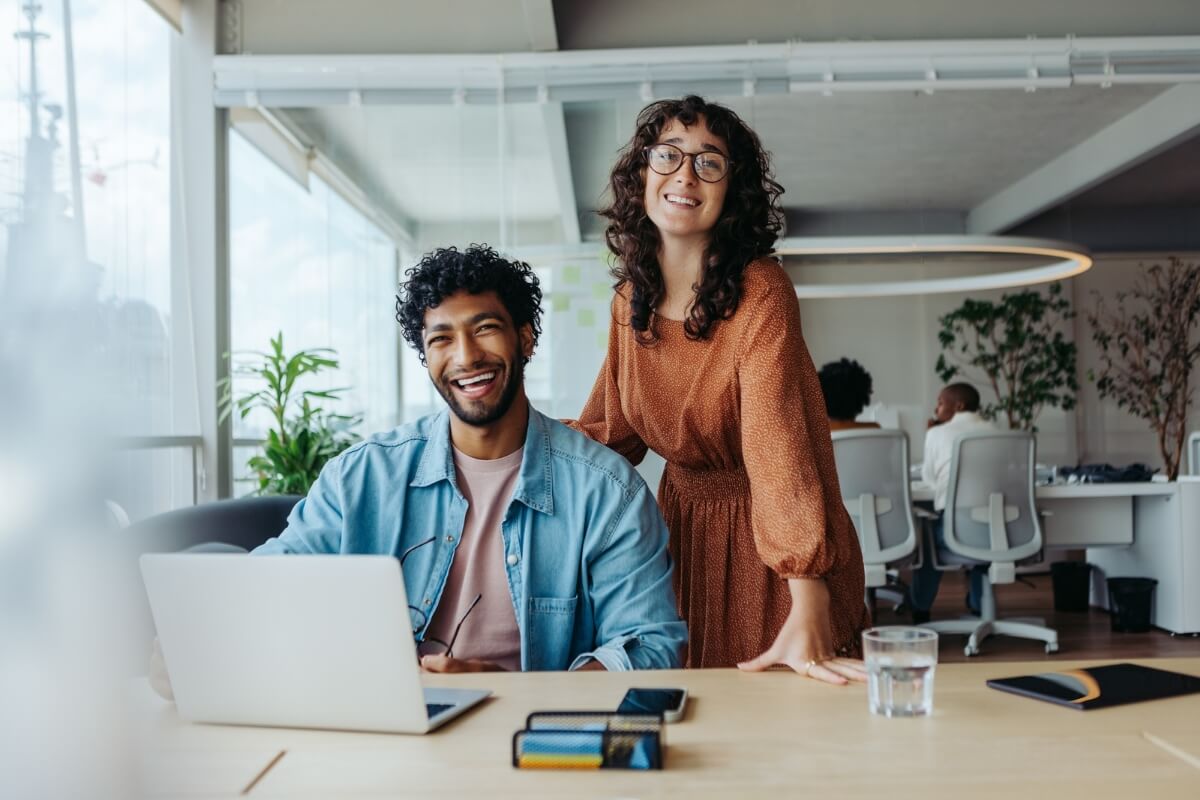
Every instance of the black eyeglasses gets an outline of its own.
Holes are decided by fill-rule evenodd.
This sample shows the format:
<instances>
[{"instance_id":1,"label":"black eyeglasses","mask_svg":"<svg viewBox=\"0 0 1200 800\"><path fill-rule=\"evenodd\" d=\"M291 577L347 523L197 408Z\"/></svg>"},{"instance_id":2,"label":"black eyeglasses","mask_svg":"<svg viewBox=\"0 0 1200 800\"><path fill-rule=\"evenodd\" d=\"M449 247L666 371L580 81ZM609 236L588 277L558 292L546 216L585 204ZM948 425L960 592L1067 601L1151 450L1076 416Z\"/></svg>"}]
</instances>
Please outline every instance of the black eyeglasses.
<instances>
[{"instance_id":1,"label":"black eyeglasses","mask_svg":"<svg viewBox=\"0 0 1200 800\"><path fill-rule=\"evenodd\" d=\"M644 148L643 153L649 166L658 174L667 175L677 172L685 162L685 157L690 157L695 174L702 181L712 183L718 182L725 177L732 163L731 159L717 151L705 151L697 153L687 153L672 144L661 143Z\"/></svg>"},{"instance_id":2,"label":"black eyeglasses","mask_svg":"<svg viewBox=\"0 0 1200 800\"><path fill-rule=\"evenodd\" d=\"M430 655L443 655L447 657L452 657L454 645L467 618L473 610L480 602L483 597L478 593L466 611L458 621L448 642L432 637L427 637L417 643L419 656Z\"/></svg>"},{"instance_id":3,"label":"black eyeglasses","mask_svg":"<svg viewBox=\"0 0 1200 800\"><path fill-rule=\"evenodd\" d=\"M482 595L478 593L466 611L458 621L448 642L432 637L422 639L418 638L417 644L419 656L428 655L443 655L447 657L452 657L453 648L464 623L470 614L482 599ZM429 621L428 616L422 609L409 604L408 609L420 619L419 624L414 625L416 631L424 632ZM401 568L408 556L418 549L433 542L436 537L431 537L406 549L399 558Z\"/></svg>"}]
</instances>

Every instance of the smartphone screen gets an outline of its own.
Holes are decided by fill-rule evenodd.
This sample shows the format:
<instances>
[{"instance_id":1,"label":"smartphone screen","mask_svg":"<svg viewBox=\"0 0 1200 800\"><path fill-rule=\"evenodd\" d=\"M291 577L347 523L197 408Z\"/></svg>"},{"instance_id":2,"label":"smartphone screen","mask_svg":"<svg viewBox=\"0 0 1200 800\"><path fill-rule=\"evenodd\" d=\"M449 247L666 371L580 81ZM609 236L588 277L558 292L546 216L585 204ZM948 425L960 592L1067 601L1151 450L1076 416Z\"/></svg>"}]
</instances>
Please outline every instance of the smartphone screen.
<instances>
[{"instance_id":1,"label":"smartphone screen","mask_svg":"<svg viewBox=\"0 0 1200 800\"><path fill-rule=\"evenodd\" d=\"M684 691L680 689L638 689L634 688L627 691L619 707L618 711L622 713L666 713L678 710L684 697Z\"/></svg>"}]
</instances>

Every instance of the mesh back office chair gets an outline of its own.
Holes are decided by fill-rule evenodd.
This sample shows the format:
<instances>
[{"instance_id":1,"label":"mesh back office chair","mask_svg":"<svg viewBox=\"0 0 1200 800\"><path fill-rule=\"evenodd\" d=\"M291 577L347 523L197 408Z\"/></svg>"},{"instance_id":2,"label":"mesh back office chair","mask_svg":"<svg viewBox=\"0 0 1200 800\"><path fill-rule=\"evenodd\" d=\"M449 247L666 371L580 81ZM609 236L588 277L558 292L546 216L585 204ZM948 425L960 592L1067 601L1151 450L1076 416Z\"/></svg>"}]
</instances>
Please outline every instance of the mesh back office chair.
<instances>
[{"instance_id":1,"label":"mesh back office chair","mask_svg":"<svg viewBox=\"0 0 1200 800\"><path fill-rule=\"evenodd\" d=\"M983 580L980 616L959 620L930 622L923 626L941 633L969 635L965 651L968 656L978 654L980 641L993 633L1044 641L1047 654L1058 650L1057 631L1045 626L1043 620L1020 619L998 620L993 584L1014 582L1016 565L1039 555L1044 542L1034 499L1035 439L1031 433L1015 431L965 433L954 442L944 522L944 548L938 547L931 556L939 569L985 564L991 565Z\"/></svg>"},{"instance_id":2,"label":"mesh back office chair","mask_svg":"<svg viewBox=\"0 0 1200 800\"><path fill-rule=\"evenodd\" d=\"M832 432L835 459L843 501L852 519L860 540L868 592L889 585L889 570L913 563L917 556L919 540L913 518L909 478L908 437L903 431L886 429L864 429ZM897 593L895 600L903 602L903 594Z\"/></svg>"},{"instance_id":3,"label":"mesh back office chair","mask_svg":"<svg viewBox=\"0 0 1200 800\"><path fill-rule=\"evenodd\" d=\"M1192 431L1189 436L1187 449L1188 459L1188 474L1193 475L1200 475L1200 431Z\"/></svg>"}]
</instances>

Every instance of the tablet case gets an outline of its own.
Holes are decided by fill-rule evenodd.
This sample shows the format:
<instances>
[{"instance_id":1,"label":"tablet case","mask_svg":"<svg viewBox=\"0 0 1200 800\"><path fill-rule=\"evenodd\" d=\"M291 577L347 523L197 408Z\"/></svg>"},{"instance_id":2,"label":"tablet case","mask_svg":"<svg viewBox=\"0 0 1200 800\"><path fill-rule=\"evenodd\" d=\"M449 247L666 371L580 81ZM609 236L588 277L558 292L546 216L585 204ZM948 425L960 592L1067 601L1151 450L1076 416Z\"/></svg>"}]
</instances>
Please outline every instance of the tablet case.
<instances>
[{"instance_id":1,"label":"tablet case","mask_svg":"<svg viewBox=\"0 0 1200 800\"><path fill-rule=\"evenodd\" d=\"M1033 698L1080 710L1088 710L1200 692L1200 677L1126 663L1049 673L988 680L987 685L992 688Z\"/></svg>"}]
</instances>

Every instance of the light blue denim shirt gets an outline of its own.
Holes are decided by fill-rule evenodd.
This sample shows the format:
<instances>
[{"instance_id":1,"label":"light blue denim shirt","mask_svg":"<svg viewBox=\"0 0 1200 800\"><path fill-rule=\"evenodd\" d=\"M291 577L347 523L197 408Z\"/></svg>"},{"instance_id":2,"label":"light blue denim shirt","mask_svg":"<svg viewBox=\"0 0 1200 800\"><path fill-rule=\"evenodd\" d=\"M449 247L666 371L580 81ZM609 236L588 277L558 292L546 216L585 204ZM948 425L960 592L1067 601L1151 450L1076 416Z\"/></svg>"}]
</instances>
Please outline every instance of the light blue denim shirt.
<instances>
[{"instance_id":1,"label":"light blue denim shirt","mask_svg":"<svg viewBox=\"0 0 1200 800\"><path fill-rule=\"evenodd\" d=\"M611 670L679 667L687 632L675 609L665 523L645 482L623 457L531 408L520 474L501 526L508 583L520 632L522 670L574 669L592 657ZM256 549L254 553L384 554L397 556L433 536L434 542L415 549L402 564L409 603L423 612L410 614L418 640L438 606L464 526L468 504L456 482L448 410L369 438L328 462L306 498L296 505L283 532Z\"/></svg>"}]
</instances>

